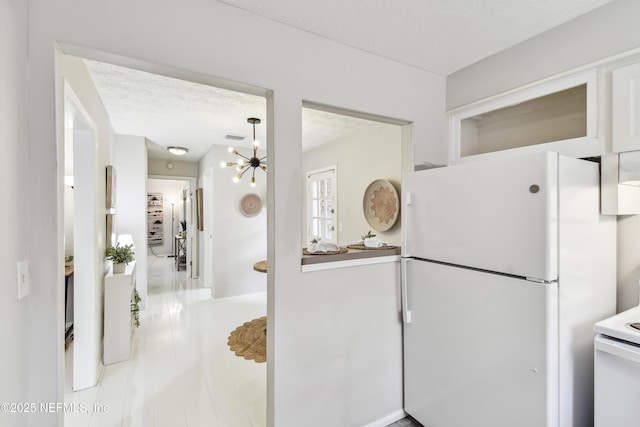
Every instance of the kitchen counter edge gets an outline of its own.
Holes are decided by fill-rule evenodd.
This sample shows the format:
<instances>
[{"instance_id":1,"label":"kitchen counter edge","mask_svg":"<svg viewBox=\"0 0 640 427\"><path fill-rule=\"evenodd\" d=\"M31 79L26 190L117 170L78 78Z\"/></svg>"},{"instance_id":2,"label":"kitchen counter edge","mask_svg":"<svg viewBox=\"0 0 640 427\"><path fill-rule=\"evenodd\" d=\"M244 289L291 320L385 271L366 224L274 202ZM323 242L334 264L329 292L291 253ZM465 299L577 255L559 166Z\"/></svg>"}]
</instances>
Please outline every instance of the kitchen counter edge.
<instances>
[{"instance_id":1,"label":"kitchen counter edge","mask_svg":"<svg viewBox=\"0 0 640 427\"><path fill-rule=\"evenodd\" d=\"M301 261L301 266L302 272L307 272L332 269L391 262L397 262L400 260L401 248L398 247L390 249L362 250L356 249L349 249L347 253L330 255L303 255Z\"/></svg>"}]
</instances>

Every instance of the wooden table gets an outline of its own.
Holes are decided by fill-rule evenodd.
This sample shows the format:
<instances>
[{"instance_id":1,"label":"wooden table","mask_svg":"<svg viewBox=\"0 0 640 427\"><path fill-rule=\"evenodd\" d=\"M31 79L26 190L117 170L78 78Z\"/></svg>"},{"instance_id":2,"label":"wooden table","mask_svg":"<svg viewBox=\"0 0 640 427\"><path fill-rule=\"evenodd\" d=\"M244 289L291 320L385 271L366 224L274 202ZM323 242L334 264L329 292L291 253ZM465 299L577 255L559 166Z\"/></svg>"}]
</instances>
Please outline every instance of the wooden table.
<instances>
[{"instance_id":1,"label":"wooden table","mask_svg":"<svg viewBox=\"0 0 640 427\"><path fill-rule=\"evenodd\" d=\"M264 273L268 272L267 271L267 260L263 260L258 262L257 262L253 265L253 269L256 271Z\"/></svg>"}]
</instances>

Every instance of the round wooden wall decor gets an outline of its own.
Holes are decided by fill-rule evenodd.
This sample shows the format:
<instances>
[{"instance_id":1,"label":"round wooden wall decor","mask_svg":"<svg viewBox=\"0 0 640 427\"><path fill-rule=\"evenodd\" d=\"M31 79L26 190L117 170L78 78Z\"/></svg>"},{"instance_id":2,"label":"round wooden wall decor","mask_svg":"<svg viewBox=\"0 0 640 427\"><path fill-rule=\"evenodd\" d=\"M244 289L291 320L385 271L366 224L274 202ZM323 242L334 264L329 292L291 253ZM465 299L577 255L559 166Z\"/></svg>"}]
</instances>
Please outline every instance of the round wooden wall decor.
<instances>
[{"instance_id":1,"label":"round wooden wall decor","mask_svg":"<svg viewBox=\"0 0 640 427\"><path fill-rule=\"evenodd\" d=\"M243 215L247 217L252 217L257 215L261 212L262 208L262 200L257 194L251 193L242 197L240 204L240 210Z\"/></svg>"},{"instance_id":2,"label":"round wooden wall decor","mask_svg":"<svg viewBox=\"0 0 640 427\"><path fill-rule=\"evenodd\" d=\"M391 183L386 180L380 179L371 183L365 191L363 201L363 212L368 223L375 231L384 231L388 230L394 225L398 218L400 202L397 192Z\"/></svg>"}]
</instances>

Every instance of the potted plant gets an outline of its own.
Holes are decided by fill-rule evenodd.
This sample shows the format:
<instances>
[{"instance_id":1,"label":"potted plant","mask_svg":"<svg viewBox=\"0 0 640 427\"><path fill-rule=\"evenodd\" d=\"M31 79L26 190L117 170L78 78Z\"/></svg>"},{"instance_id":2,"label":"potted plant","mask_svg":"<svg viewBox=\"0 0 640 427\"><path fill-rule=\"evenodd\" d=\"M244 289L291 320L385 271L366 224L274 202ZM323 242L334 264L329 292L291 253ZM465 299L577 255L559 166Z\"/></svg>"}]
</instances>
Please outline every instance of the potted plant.
<instances>
[{"instance_id":1,"label":"potted plant","mask_svg":"<svg viewBox=\"0 0 640 427\"><path fill-rule=\"evenodd\" d=\"M107 259L112 261L113 265L113 274L121 274L125 272L126 266L130 262L135 259L135 255L132 249L133 245L132 244L121 246L117 243L116 247L110 246L106 251L106 255Z\"/></svg>"},{"instance_id":2,"label":"potted plant","mask_svg":"<svg viewBox=\"0 0 640 427\"><path fill-rule=\"evenodd\" d=\"M69 255L65 257L65 266L73 266L73 261L74 257L73 255Z\"/></svg>"},{"instance_id":3,"label":"potted plant","mask_svg":"<svg viewBox=\"0 0 640 427\"><path fill-rule=\"evenodd\" d=\"M370 229L367 233L367 234L362 235L361 238L363 241L368 238L372 238L377 236L376 235L371 233L371 231Z\"/></svg>"},{"instance_id":4,"label":"potted plant","mask_svg":"<svg viewBox=\"0 0 640 427\"><path fill-rule=\"evenodd\" d=\"M181 220L180 222L182 229L182 236L183 238L186 237L187 225L186 220Z\"/></svg>"},{"instance_id":5,"label":"potted plant","mask_svg":"<svg viewBox=\"0 0 640 427\"><path fill-rule=\"evenodd\" d=\"M139 304L141 300L141 298L136 288L134 288L134 297L131 303L131 312L133 317L134 325L137 327L141 326L140 325L139 314L140 309L139 308Z\"/></svg>"}]
</instances>

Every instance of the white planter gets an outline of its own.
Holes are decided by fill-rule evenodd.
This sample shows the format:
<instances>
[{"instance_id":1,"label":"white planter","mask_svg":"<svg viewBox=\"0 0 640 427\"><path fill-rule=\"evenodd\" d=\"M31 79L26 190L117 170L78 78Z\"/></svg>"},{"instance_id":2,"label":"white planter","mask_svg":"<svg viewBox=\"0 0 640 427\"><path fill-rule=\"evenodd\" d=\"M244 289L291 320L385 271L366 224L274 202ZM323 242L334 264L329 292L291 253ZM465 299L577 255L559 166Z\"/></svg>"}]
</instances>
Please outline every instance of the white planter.
<instances>
[{"instance_id":1,"label":"white planter","mask_svg":"<svg viewBox=\"0 0 640 427\"><path fill-rule=\"evenodd\" d=\"M126 267L126 263L122 262L123 263L113 263L113 274L121 274L125 273Z\"/></svg>"}]
</instances>

